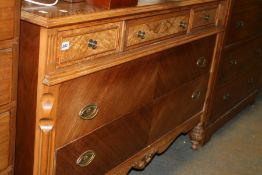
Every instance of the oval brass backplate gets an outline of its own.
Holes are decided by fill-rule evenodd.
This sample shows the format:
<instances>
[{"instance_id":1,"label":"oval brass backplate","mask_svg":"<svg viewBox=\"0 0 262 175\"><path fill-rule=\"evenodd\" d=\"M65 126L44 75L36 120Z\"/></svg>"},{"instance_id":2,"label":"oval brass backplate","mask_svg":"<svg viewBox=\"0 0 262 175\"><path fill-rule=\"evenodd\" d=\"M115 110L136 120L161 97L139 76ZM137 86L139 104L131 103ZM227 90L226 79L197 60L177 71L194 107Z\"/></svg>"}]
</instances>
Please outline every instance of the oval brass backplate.
<instances>
[{"instance_id":1,"label":"oval brass backplate","mask_svg":"<svg viewBox=\"0 0 262 175\"><path fill-rule=\"evenodd\" d=\"M79 113L79 115L82 119L86 120L90 120L94 118L97 114L99 109L97 105L95 104L90 104L86 106L82 109L81 110Z\"/></svg>"},{"instance_id":2,"label":"oval brass backplate","mask_svg":"<svg viewBox=\"0 0 262 175\"><path fill-rule=\"evenodd\" d=\"M77 165L81 167L83 167L87 166L94 160L95 156L95 152L91 150L89 150L80 155L76 162Z\"/></svg>"}]
</instances>

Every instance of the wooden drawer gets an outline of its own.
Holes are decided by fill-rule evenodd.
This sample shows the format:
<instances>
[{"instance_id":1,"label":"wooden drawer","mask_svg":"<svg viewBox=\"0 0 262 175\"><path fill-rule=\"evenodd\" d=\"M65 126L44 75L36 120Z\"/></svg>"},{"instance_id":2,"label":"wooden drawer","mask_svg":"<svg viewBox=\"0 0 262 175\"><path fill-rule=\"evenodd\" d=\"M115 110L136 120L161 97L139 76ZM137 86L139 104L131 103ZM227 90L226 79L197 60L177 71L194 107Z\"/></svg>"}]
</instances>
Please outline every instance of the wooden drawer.
<instances>
[{"instance_id":1,"label":"wooden drawer","mask_svg":"<svg viewBox=\"0 0 262 175\"><path fill-rule=\"evenodd\" d=\"M58 108L57 129L56 133L57 135L57 147L60 147L114 120L131 112L152 101L154 97L157 73L156 69L157 67L156 60L153 55L145 58L130 62L108 69L85 76L62 84L60 88L60 92ZM80 112L84 107L93 104L97 105L98 109L98 113L91 105L90 107L97 114L95 118L88 120L83 120L79 115Z\"/></svg>"},{"instance_id":2,"label":"wooden drawer","mask_svg":"<svg viewBox=\"0 0 262 175\"><path fill-rule=\"evenodd\" d=\"M5 50L0 50L0 105L3 105L9 103L11 99L11 90L12 72L12 49L3 49Z\"/></svg>"},{"instance_id":3,"label":"wooden drawer","mask_svg":"<svg viewBox=\"0 0 262 175\"><path fill-rule=\"evenodd\" d=\"M175 128L192 117L198 113L202 111L207 89L208 83L208 74L200 77L174 90L158 99L154 101L152 124L151 123L150 142L155 141L169 131Z\"/></svg>"},{"instance_id":4,"label":"wooden drawer","mask_svg":"<svg viewBox=\"0 0 262 175\"><path fill-rule=\"evenodd\" d=\"M246 39L251 36L256 34L261 33L262 29L262 13L261 15L262 7L252 6L249 8L244 8L233 13L231 19L228 32L227 44L231 44Z\"/></svg>"},{"instance_id":5,"label":"wooden drawer","mask_svg":"<svg viewBox=\"0 0 262 175\"><path fill-rule=\"evenodd\" d=\"M0 6L0 41L3 40L9 39L13 38L14 34L14 24L15 0L10 0L6 1L1 1Z\"/></svg>"},{"instance_id":6,"label":"wooden drawer","mask_svg":"<svg viewBox=\"0 0 262 175\"><path fill-rule=\"evenodd\" d=\"M158 40L165 37L170 37L176 34L185 34L187 30L189 18L189 11L184 11L186 12L175 13L151 17L143 18L127 21L126 26L126 45L127 47L147 42Z\"/></svg>"},{"instance_id":7,"label":"wooden drawer","mask_svg":"<svg viewBox=\"0 0 262 175\"><path fill-rule=\"evenodd\" d=\"M97 26L82 28L63 31L58 32L57 55L57 66L64 66L83 61L90 60L95 58L104 56L118 52L120 49L120 39L121 27L120 23L111 23L113 24L108 24Z\"/></svg>"},{"instance_id":8,"label":"wooden drawer","mask_svg":"<svg viewBox=\"0 0 262 175\"><path fill-rule=\"evenodd\" d=\"M158 85L157 92L158 94L162 94L167 92L180 86L183 84L188 82L204 74L206 74L210 71L210 67L212 60L215 41L216 37L215 36L211 36L193 42L176 47L162 52L159 56L160 57Z\"/></svg>"},{"instance_id":9,"label":"wooden drawer","mask_svg":"<svg viewBox=\"0 0 262 175\"><path fill-rule=\"evenodd\" d=\"M216 91L215 92L215 97L211 116L209 119L209 123L211 123L215 121L222 115L229 110L235 105L238 103L250 94L256 89L257 89L257 85L259 78L259 74L257 70L257 67L250 69L245 75L241 75L236 79L221 87L218 87Z\"/></svg>"},{"instance_id":10,"label":"wooden drawer","mask_svg":"<svg viewBox=\"0 0 262 175\"><path fill-rule=\"evenodd\" d=\"M0 171L6 169L8 167L9 163L9 157L10 147L9 149L10 143L10 116L9 112L5 112L7 113L1 113L0 116Z\"/></svg>"},{"instance_id":11,"label":"wooden drawer","mask_svg":"<svg viewBox=\"0 0 262 175\"><path fill-rule=\"evenodd\" d=\"M193 16L192 29L205 27L208 26L214 26L216 22L217 17L218 5L213 5L211 6L207 6L203 7L195 8L193 12Z\"/></svg>"},{"instance_id":12,"label":"wooden drawer","mask_svg":"<svg viewBox=\"0 0 262 175\"><path fill-rule=\"evenodd\" d=\"M222 82L227 80L231 77L242 73L243 72L247 71L250 67L256 64L260 65L261 63L262 65L262 38L257 38L259 39L252 40L233 48L226 51L225 52L222 58L222 67L220 73L220 79Z\"/></svg>"},{"instance_id":13,"label":"wooden drawer","mask_svg":"<svg viewBox=\"0 0 262 175\"><path fill-rule=\"evenodd\" d=\"M90 134L62 148L57 150L56 157L56 175L70 175L74 174L81 175L100 175L104 174L108 171L127 159L139 151L146 147L147 143L150 123L148 116L151 116L151 109L146 107L145 107L122 118L115 121L110 124L98 129ZM88 152L86 159L85 160L81 159L82 164L80 166L77 162L83 153ZM88 165L84 166L83 162L88 162L88 159L92 162ZM93 161L87 158L93 157Z\"/></svg>"}]
</instances>

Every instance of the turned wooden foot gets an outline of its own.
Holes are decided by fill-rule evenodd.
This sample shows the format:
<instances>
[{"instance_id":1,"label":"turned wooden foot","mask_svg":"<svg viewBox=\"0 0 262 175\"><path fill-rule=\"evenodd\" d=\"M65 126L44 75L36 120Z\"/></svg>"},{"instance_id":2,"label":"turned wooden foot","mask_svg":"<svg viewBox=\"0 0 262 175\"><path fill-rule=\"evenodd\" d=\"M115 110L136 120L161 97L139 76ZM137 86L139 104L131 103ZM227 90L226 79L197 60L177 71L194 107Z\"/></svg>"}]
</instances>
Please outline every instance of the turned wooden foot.
<instances>
[{"instance_id":1,"label":"turned wooden foot","mask_svg":"<svg viewBox=\"0 0 262 175\"><path fill-rule=\"evenodd\" d=\"M191 139L192 147L192 149L196 150L197 149L201 147L203 145L204 141L204 130L203 125L204 124L200 123L196 126L195 126L189 134L189 138Z\"/></svg>"}]
</instances>

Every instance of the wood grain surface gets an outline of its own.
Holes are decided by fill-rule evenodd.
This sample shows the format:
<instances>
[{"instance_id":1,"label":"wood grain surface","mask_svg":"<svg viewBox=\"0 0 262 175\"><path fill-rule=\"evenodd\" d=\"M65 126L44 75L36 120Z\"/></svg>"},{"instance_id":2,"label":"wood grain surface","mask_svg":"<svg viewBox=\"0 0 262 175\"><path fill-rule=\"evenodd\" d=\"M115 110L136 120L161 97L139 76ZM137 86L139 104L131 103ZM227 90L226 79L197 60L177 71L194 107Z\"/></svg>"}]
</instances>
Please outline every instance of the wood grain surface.
<instances>
[{"instance_id":1,"label":"wood grain surface","mask_svg":"<svg viewBox=\"0 0 262 175\"><path fill-rule=\"evenodd\" d=\"M12 75L12 60L13 62L12 55L12 49L3 49L5 50L0 50L0 105L3 105L9 103L11 100L11 93Z\"/></svg>"},{"instance_id":2,"label":"wood grain surface","mask_svg":"<svg viewBox=\"0 0 262 175\"><path fill-rule=\"evenodd\" d=\"M11 133L10 132L10 114L9 112L5 112L0 114L0 171L4 170L5 169L9 166L10 150Z\"/></svg>"},{"instance_id":3,"label":"wood grain surface","mask_svg":"<svg viewBox=\"0 0 262 175\"><path fill-rule=\"evenodd\" d=\"M185 11L185 12L174 13L160 16L143 18L139 19L131 20L127 22L127 29L126 36L127 34L126 45L127 47L130 46L141 43L149 41L156 39L159 39L166 36L177 34L181 34L186 33L188 27L189 15L189 11ZM145 37L143 38L139 37L138 34L139 31L145 33ZM181 27L181 22L184 23L185 27Z\"/></svg>"},{"instance_id":4,"label":"wood grain surface","mask_svg":"<svg viewBox=\"0 0 262 175\"><path fill-rule=\"evenodd\" d=\"M9 0L7 1L1 1L0 6L0 41L2 40L11 39L13 38L15 29L15 10L16 5L15 0Z\"/></svg>"}]
</instances>

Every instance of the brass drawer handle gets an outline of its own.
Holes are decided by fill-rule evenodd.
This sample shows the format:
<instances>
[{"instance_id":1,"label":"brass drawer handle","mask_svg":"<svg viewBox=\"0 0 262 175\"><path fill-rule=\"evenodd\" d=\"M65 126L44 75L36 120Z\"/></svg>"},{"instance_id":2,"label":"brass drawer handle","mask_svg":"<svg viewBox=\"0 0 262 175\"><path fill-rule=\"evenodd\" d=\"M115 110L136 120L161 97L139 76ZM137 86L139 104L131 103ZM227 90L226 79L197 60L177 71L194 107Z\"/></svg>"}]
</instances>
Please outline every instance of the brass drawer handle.
<instances>
[{"instance_id":1,"label":"brass drawer handle","mask_svg":"<svg viewBox=\"0 0 262 175\"><path fill-rule=\"evenodd\" d=\"M91 38L88 42L88 47L94 49L98 48L97 47L97 41L92 39Z\"/></svg>"},{"instance_id":2,"label":"brass drawer handle","mask_svg":"<svg viewBox=\"0 0 262 175\"><path fill-rule=\"evenodd\" d=\"M95 118L95 117L97 114L99 110L98 106L95 104L90 104L84 107L84 108L80 110L79 115L82 119L86 120L90 120L94 118Z\"/></svg>"},{"instance_id":3,"label":"brass drawer handle","mask_svg":"<svg viewBox=\"0 0 262 175\"><path fill-rule=\"evenodd\" d=\"M200 57L197 61L197 63L196 63L198 67L203 68L207 66L207 59L204 57Z\"/></svg>"},{"instance_id":4,"label":"brass drawer handle","mask_svg":"<svg viewBox=\"0 0 262 175\"><path fill-rule=\"evenodd\" d=\"M137 36L139 37L137 38L145 39L145 37L146 33L143 31L138 31Z\"/></svg>"},{"instance_id":5,"label":"brass drawer handle","mask_svg":"<svg viewBox=\"0 0 262 175\"><path fill-rule=\"evenodd\" d=\"M201 91L197 90L198 91L194 91L191 97L193 100L197 100L200 99L201 95Z\"/></svg>"},{"instance_id":6,"label":"brass drawer handle","mask_svg":"<svg viewBox=\"0 0 262 175\"><path fill-rule=\"evenodd\" d=\"M87 166L94 160L95 156L95 152L91 150L89 150L80 155L76 162L77 165L81 167L83 167Z\"/></svg>"},{"instance_id":7,"label":"brass drawer handle","mask_svg":"<svg viewBox=\"0 0 262 175\"><path fill-rule=\"evenodd\" d=\"M245 22L242 20L240 20L236 22L236 28L239 29L243 28L245 26Z\"/></svg>"},{"instance_id":8,"label":"brass drawer handle","mask_svg":"<svg viewBox=\"0 0 262 175\"><path fill-rule=\"evenodd\" d=\"M228 101L229 100L231 95L229 94L231 93L226 93L223 97L224 102L225 101Z\"/></svg>"},{"instance_id":9,"label":"brass drawer handle","mask_svg":"<svg viewBox=\"0 0 262 175\"><path fill-rule=\"evenodd\" d=\"M179 26L183 29L186 29L187 27L187 23L185 21L181 21Z\"/></svg>"},{"instance_id":10,"label":"brass drawer handle","mask_svg":"<svg viewBox=\"0 0 262 175\"><path fill-rule=\"evenodd\" d=\"M208 14L207 14L202 17L205 21L207 21L208 22L211 18L212 17Z\"/></svg>"},{"instance_id":11,"label":"brass drawer handle","mask_svg":"<svg viewBox=\"0 0 262 175\"><path fill-rule=\"evenodd\" d=\"M248 79L247 83L250 85L254 84L255 81L253 77L252 77Z\"/></svg>"},{"instance_id":12,"label":"brass drawer handle","mask_svg":"<svg viewBox=\"0 0 262 175\"><path fill-rule=\"evenodd\" d=\"M239 59L237 58L233 58L235 59L231 59L230 62L231 65L238 65L239 63Z\"/></svg>"}]
</instances>

